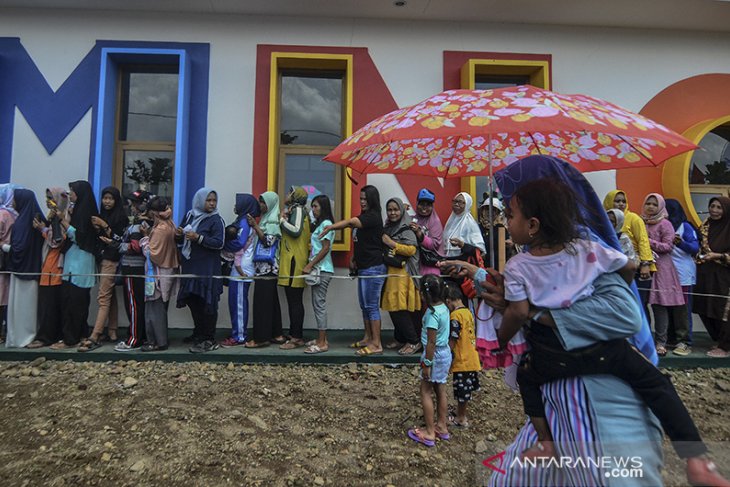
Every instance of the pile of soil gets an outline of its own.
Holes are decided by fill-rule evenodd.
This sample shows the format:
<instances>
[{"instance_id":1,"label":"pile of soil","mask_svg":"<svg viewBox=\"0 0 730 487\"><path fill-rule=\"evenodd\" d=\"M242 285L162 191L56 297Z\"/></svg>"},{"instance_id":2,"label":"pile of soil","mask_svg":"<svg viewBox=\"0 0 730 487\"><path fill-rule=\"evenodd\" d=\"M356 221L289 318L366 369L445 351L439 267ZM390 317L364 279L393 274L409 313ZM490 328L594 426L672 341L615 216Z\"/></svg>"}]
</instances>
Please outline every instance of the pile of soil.
<instances>
[{"instance_id":1,"label":"pile of soil","mask_svg":"<svg viewBox=\"0 0 730 487\"><path fill-rule=\"evenodd\" d=\"M452 431L452 439L428 450L405 437L408 428L422 423L416 366L349 365L341 366L283 366L120 361L106 363L45 361L42 357L32 362L0 362L0 477L5 486L98 486L269 485L308 486L383 485L405 486L418 485L458 486L479 484L489 472L480 461L504 449L524 422L520 398L505 386L498 371L480 373L482 388L470 405L472 427ZM727 369L672 371L674 382L707 442L730 441L730 385ZM682 485L684 478L679 460L670 452L665 477L668 485ZM718 462L725 472L730 472L726 456Z\"/></svg>"}]
</instances>

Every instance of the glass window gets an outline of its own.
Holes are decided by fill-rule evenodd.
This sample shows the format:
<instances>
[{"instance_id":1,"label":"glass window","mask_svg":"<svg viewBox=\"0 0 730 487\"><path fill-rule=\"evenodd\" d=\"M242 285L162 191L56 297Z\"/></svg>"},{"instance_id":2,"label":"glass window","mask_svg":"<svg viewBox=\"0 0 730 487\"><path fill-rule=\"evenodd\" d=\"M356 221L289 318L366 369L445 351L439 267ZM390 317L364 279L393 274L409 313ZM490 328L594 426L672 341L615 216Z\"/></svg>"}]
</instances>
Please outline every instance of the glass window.
<instances>
[{"instance_id":1,"label":"glass window","mask_svg":"<svg viewBox=\"0 0 730 487\"><path fill-rule=\"evenodd\" d=\"M124 66L120 71L120 86L118 106L118 128L114 183L125 195L137 189L142 189L167 198L172 202L174 191L174 184L173 180L177 121L178 65L162 65Z\"/></svg>"},{"instance_id":2,"label":"glass window","mask_svg":"<svg viewBox=\"0 0 730 487\"><path fill-rule=\"evenodd\" d=\"M281 100L280 141L281 145L337 146L343 139L342 118L343 105L342 98L344 73L339 72L313 71L290 71L286 70L281 72Z\"/></svg>"},{"instance_id":3,"label":"glass window","mask_svg":"<svg viewBox=\"0 0 730 487\"><path fill-rule=\"evenodd\" d=\"M491 75L477 74L475 77L475 89L483 90L500 88L528 84L530 81L530 75L519 75L515 76L507 75Z\"/></svg>"},{"instance_id":4,"label":"glass window","mask_svg":"<svg viewBox=\"0 0 730 487\"><path fill-rule=\"evenodd\" d=\"M695 150L691 159L689 181L691 197L695 210L702 220L706 218L710 199L716 196L727 195L730 188L730 125L723 125L714 129L704 136L698 144L703 150Z\"/></svg>"}]
</instances>

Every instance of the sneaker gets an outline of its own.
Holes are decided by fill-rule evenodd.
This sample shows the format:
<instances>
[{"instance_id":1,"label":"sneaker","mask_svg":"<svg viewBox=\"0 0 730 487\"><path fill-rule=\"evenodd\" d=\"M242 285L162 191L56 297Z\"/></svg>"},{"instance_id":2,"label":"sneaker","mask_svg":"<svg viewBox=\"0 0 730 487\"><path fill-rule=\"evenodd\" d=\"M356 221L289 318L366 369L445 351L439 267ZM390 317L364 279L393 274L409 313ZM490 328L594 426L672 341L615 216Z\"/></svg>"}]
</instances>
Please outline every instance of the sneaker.
<instances>
[{"instance_id":1,"label":"sneaker","mask_svg":"<svg viewBox=\"0 0 730 487\"><path fill-rule=\"evenodd\" d=\"M114 348L115 351L120 352L127 352L134 351L140 349L140 345L129 345L124 341L120 341Z\"/></svg>"},{"instance_id":2,"label":"sneaker","mask_svg":"<svg viewBox=\"0 0 730 487\"><path fill-rule=\"evenodd\" d=\"M247 340L239 341L238 341L231 337L229 337L220 343L220 346L224 348L230 348L238 346L244 346L246 341Z\"/></svg>"},{"instance_id":3,"label":"sneaker","mask_svg":"<svg viewBox=\"0 0 730 487\"><path fill-rule=\"evenodd\" d=\"M213 341L207 340L206 341L200 342L192 346L189 350L192 353L203 353L213 351L219 348L219 344Z\"/></svg>"},{"instance_id":4,"label":"sneaker","mask_svg":"<svg viewBox=\"0 0 730 487\"><path fill-rule=\"evenodd\" d=\"M681 356L686 356L690 354L692 350L691 349L686 343L679 343L673 351L673 354Z\"/></svg>"}]
</instances>

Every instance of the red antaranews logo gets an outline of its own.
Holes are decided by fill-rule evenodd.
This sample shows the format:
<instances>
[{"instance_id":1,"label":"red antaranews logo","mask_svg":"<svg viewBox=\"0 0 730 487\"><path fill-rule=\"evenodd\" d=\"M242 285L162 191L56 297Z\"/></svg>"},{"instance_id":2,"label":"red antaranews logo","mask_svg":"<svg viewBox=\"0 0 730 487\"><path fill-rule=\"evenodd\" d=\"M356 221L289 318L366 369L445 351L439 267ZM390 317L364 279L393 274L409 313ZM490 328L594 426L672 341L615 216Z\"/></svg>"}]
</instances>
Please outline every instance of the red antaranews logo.
<instances>
[{"instance_id":1,"label":"red antaranews logo","mask_svg":"<svg viewBox=\"0 0 730 487\"><path fill-rule=\"evenodd\" d=\"M492 470L501 474L505 474L507 471L501 468L504 461L504 457L507 451L503 451L499 453L488 458L483 460L482 464L486 467ZM492 462L496 460L500 461L497 466Z\"/></svg>"}]
</instances>

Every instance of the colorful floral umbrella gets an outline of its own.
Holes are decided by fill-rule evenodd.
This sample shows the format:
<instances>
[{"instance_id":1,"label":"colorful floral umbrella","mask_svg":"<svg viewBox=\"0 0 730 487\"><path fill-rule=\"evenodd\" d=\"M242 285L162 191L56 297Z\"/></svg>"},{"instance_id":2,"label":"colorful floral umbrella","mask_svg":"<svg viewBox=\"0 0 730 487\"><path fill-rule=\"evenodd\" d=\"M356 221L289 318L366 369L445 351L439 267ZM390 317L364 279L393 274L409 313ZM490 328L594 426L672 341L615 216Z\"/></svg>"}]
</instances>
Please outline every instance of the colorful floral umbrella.
<instances>
[{"instance_id":1,"label":"colorful floral umbrella","mask_svg":"<svg viewBox=\"0 0 730 487\"><path fill-rule=\"evenodd\" d=\"M658 165L670 157L697 148L693 143L658 123L607 102L586 95L563 95L527 85L490 90L451 90L433 96L416 105L396 110L374 120L354 133L326 156L325 160L344 165L361 174L371 173L416 174L443 177L457 177L485 175L529 155L541 154L554 156L572 163L583 172L599 170Z\"/></svg>"}]
</instances>

